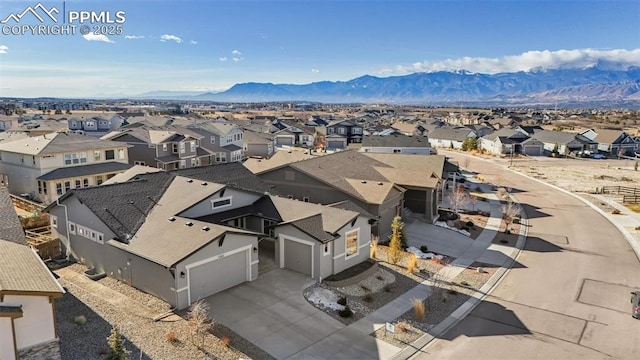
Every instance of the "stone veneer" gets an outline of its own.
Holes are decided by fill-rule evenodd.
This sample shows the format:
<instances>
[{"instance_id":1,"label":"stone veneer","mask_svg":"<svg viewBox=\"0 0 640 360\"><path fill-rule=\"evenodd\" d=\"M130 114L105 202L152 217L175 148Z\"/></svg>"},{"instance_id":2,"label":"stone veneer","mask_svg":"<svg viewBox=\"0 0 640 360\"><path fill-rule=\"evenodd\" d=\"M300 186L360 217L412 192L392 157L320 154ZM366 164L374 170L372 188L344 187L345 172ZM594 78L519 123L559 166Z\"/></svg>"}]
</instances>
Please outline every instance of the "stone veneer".
<instances>
[{"instance_id":1,"label":"stone veneer","mask_svg":"<svg viewBox=\"0 0 640 360\"><path fill-rule=\"evenodd\" d=\"M18 359L23 360L39 360L43 359L52 360L61 360L61 357L59 343L59 339L54 340L46 343L43 343L24 349L18 351Z\"/></svg>"}]
</instances>

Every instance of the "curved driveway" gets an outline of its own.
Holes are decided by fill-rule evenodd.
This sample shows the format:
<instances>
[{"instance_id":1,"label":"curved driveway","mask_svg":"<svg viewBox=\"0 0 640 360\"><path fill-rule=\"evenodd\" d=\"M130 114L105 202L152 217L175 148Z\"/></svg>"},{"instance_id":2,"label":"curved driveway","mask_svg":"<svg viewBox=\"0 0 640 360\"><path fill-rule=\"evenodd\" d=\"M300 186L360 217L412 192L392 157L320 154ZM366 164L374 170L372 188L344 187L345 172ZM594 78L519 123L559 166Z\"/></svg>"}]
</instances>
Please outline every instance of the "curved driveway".
<instances>
[{"instance_id":1,"label":"curved driveway","mask_svg":"<svg viewBox=\"0 0 640 360\"><path fill-rule=\"evenodd\" d=\"M630 291L640 287L640 263L631 247L617 229L602 216L578 199L533 180L506 170L504 160L486 161L472 158L468 168L483 174L489 181L512 187L512 192L524 206L530 224L526 245L517 260L524 267L511 269L488 297L462 321L440 338L432 342L416 355L416 359L546 359L601 358L634 359L640 354L640 321L630 317ZM465 155L449 152L442 153L455 159Z\"/></svg>"}]
</instances>

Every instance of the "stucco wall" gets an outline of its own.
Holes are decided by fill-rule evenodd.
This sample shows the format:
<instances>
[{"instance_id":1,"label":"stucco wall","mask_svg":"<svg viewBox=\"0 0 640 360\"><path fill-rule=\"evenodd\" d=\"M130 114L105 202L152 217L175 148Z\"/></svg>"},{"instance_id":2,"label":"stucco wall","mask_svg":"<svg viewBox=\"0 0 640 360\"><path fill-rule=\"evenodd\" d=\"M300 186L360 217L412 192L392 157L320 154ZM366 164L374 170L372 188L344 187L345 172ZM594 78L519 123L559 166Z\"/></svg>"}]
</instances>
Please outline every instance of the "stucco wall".
<instances>
[{"instance_id":1,"label":"stucco wall","mask_svg":"<svg viewBox=\"0 0 640 360\"><path fill-rule=\"evenodd\" d=\"M15 352L13 340L12 323L12 319L8 317L0 317L0 359L7 360L15 360Z\"/></svg>"},{"instance_id":2,"label":"stucco wall","mask_svg":"<svg viewBox=\"0 0 640 360\"><path fill-rule=\"evenodd\" d=\"M3 302L6 304L22 305L23 316L14 320L16 340L16 345L18 350L32 346L41 343L50 341L56 338L53 308L53 303L49 303L49 296L5 295Z\"/></svg>"}]
</instances>

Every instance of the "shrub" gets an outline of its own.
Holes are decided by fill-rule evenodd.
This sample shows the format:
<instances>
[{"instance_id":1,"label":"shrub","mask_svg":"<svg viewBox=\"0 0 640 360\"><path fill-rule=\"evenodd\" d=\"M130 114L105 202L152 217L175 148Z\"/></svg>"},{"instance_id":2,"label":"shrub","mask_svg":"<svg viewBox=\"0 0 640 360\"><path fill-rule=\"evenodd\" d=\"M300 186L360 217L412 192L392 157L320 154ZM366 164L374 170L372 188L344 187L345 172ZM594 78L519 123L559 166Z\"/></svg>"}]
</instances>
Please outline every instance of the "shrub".
<instances>
[{"instance_id":1,"label":"shrub","mask_svg":"<svg viewBox=\"0 0 640 360\"><path fill-rule=\"evenodd\" d=\"M368 293L364 295L363 298L364 301L369 303L373 301L374 298L372 293Z\"/></svg>"},{"instance_id":2,"label":"shrub","mask_svg":"<svg viewBox=\"0 0 640 360\"><path fill-rule=\"evenodd\" d=\"M472 228L475 226L473 222L474 221L467 221L465 224L467 227Z\"/></svg>"},{"instance_id":3,"label":"shrub","mask_svg":"<svg viewBox=\"0 0 640 360\"><path fill-rule=\"evenodd\" d=\"M427 253L428 251L428 247L426 245L422 245L420 248L420 251L424 253Z\"/></svg>"},{"instance_id":4,"label":"shrub","mask_svg":"<svg viewBox=\"0 0 640 360\"><path fill-rule=\"evenodd\" d=\"M167 342L172 343L176 343L178 340L177 334L175 332L171 331L165 335L165 337Z\"/></svg>"},{"instance_id":5,"label":"shrub","mask_svg":"<svg viewBox=\"0 0 640 360\"><path fill-rule=\"evenodd\" d=\"M415 315L418 320L421 321L424 319L425 313L425 309L424 302L421 300L417 299L413 299L412 301L412 305L414 312Z\"/></svg>"},{"instance_id":6,"label":"shrub","mask_svg":"<svg viewBox=\"0 0 640 360\"><path fill-rule=\"evenodd\" d=\"M616 209L615 209L610 212L613 214L620 214L620 210Z\"/></svg>"},{"instance_id":7,"label":"shrub","mask_svg":"<svg viewBox=\"0 0 640 360\"><path fill-rule=\"evenodd\" d=\"M376 279L377 279L381 281L385 280L383 279L385 278L381 275L376 275Z\"/></svg>"},{"instance_id":8,"label":"shrub","mask_svg":"<svg viewBox=\"0 0 640 360\"><path fill-rule=\"evenodd\" d=\"M369 292L370 290L370 288L365 285L360 285L360 288L366 292Z\"/></svg>"},{"instance_id":9,"label":"shrub","mask_svg":"<svg viewBox=\"0 0 640 360\"><path fill-rule=\"evenodd\" d=\"M220 340L220 341L223 346L228 348L230 346L231 340L228 336L223 336Z\"/></svg>"},{"instance_id":10,"label":"shrub","mask_svg":"<svg viewBox=\"0 0 640 360\"><path fill-rule=\"evenodd\" d=\"M461 281L460 285L461 284L463 286L469 286L470 284L466 281Z\"/></svg>"},{"instance_id":11,"label":"shrub","mask_svg":"<svg viewBox=\"0 0 640 360\"><path fill-rule=\"evenodd\" d=\"M375 259L377 254L377 245L372 245L370 251L370 257L373 259Z\"/></svg>"},{"instance_id":12,"label":"shrub","mask_svg":"<svg viewBox=\"0 0 640 360\"><path fill-rule=\"evenodd\" d=\"M452 295L456 295L458 294L456 290L452 289L448 289L447 292L448 293Z\"/></svg>"},{"instance_id":13,"label":"shrub","mask_svg":"<svg viewBox=\"0 0 640 360\"><path fill-rule=\"evenodd\" d=\"M396 330L401 333L404 332L405 332L409 329L409 325L404 321L400 321L402 322L398 322L395 326Z\"/></svg>"},{"instance_id":14,"label":"shrub","mask_svg":"<svg viewBox=\"0 0 640 360\"><path fill-rule=\"evenodd\" d=\"M87 319L84 315L74 316L73 322L77 325L82 325L86 324L87 320Z\"/></svg>"},{"instance_id":15,"label":"shrub","mask_svg":"<svg viewBox=\"0 0 640 360\"><path fill-rule=\"evenodd\" d=\"M389 284L388 284L384 286L383 289L384 291L389 293L392 292L392 286Z\"/></svg>"},{"instance_id":16,"label":"shrub","mask_svg":"<svg viewBox=\"0 0 640 360\"><path fill-rule=\"evenodd\" d=\"M511 230L509 229L505 229L504 233L507 235L510 235L511 234Z\"/></svg>"},{"instance_id":17,"label":"shrub","mask_svg":"<svg viewBox=\"0 0 640 360\"><path fill-rule=\"evenodd\" d=\"M500 239L499 242L504 244L508 243L508 240L504 239Z\"/></svg>"},{"instance_id":18,"label":"shrub","mask_svg":"<svg viewBox=\"0 0 640 360\"><path fill-rule=\"evenodd\" d=\"M414 254L410 254L410 258L407 267L407 273L412 274L415 270L416 269L418 260L416 255Z\"/></svg>"},{"instance_id":19,"label":"shrub","mask_svg":"<svg viewBox=\"0 0 640 360\"><path fill-rule=\"evenodd\" d=\"M353 311L348 307L343 308L345 309L339 311L338 313L340 317L347 318L351 317L353 315Z\"/></svg>"},{"instance_id":20,"label":"shrub","mask_svg":"<svg viewBox=\"0 0 640 360\"><path fill-rule=\"evenodd\" d=\"M344 306L348 305L347 304L347 298L344 296L340 297L337 301L337 304Z\"/></svg>"},{"instance_id":21,"label":"shrub","mask_svg":"<svg viewBox=\"0 0 640 360\"><path fill-rule=\"evenodd\" d=\"M445 295L443 295L442 300L443 303L447 303L448 299L449 298Z\"/></svg>"}]
</instances>

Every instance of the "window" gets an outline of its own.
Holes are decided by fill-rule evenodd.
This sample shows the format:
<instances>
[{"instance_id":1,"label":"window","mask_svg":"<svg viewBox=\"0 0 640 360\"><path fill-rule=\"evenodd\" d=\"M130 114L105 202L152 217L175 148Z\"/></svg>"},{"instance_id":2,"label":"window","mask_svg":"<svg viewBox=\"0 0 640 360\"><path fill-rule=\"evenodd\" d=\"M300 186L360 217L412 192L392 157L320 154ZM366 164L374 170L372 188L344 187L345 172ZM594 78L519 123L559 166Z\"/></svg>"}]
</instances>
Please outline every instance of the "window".
<instances>
[{"instance_id":1,"label":"window","mask_svg":"<svg viewBox=\"0 0 640 360\"><path fill-rule=\"evenodd\" d=\"M111 174L107 174L106 177L107 180L112 178L117 174L113 173Z\"/></svg>"},{"instance_id":2,"label":"window","mask_svg":"<svg viewBox=\"0 0 640 360\"><path fill-rule=\"evenodd\" d=\"M81 181L80 179L76 179L75 182L75 187L73 188L80 188L81 186Z\"/></svg>"},{"instance_id":3,"label":"window","mask_svg":"<svg viewBox=\"0 0 640 360\"><path fill-rule=\"evenodd\" d=\"M216 153L216 162L226 162L226 153Z\"/></svg>"},{"instance_id":4,"label":"window","mask_svg":"<svg viewBox=\"0 0 640 360\"><path fill-rule=\"evenodd\" d=\"M334 134L334 128L328 128L327 131L328 134Z\"/></svg>"},{"instance_id":5,"label":"window","mask_svg":"<svg viewBox=\"0 0 640 360\"><path fill-rule=\"evenodd\" d=\"M76 234L76 225L74 223L70 222L68 222L69 232L70 233L72 234Z\"/></svg>"},{"instance_id":6,"label":"window","mask_svg":"<svg viewBox=\"0 0 640 360\"><path fill-rule=\"evenodd\" d=\"M167 150L167 144L165 143L163 144L162 145L162 150L166 152Z\"/></svg>"},{"instance_id":7,"label":"window","mask_svg":"<svg viewBox=\"0 0 640 360\"><path fill-rule=\"evenodd\" d=\"M115 159L115 151L113 150L106 150L105 153L105 160L111 160Z\"/></svg>"},{"instance_id":8,"label":"window","mask_svg":"<svg viewBox=\"0 0 640 360\"><path fill-rule=\"evenodd\" d=\"M35 156L32 156L32 165L36 165L36 160Z\"/></svg>"},{"instance_id":9,"label":"window","mask_svg":"<svg viewBox=\"0 0 640 360\"><path fill-rule=\"evenodd\" d=\"M56 183L56 191L57 195L61 195L63 194L62 187L62 183Z\"/></svg>"},{"instance_id":10,"label":"window","mask_svg":"<svg viewBox=\"0 0 640 360\"><path fill-rule=\"evenodd\" d=\"M185 153L185 144L186 143L182 142L180 144L180 153Z\"/></svg>"},{"instance_id":11,"label":"window","mask_svg":"<svg viewBox=\"0 0 640 360\"><path fill-rule=\"evenodd\" d=\"M139 165L144 166L145 164L145 162L143 161L134 161L134 165Z\"/></svg>"},{"instance_id":12,"label":"window","mask_svg":"<svg viewBox=\"0 0 640 360\"><path fill-rule=\"evenodd\" d=\"M49 214L50 218L51 226L55 228L57 228L58 225L57 216Z\"/></svg>"},{"instance_id":13,"label":"window","mask_svg":"<svg viewBox=\"0 0 640 360\"><path fill-rule=\"evenodd\" d=\"M96 176L95 178L95 182L97 185L101 185L103 182L103 177L101 176Z\"/></svg>"},{"instance_id":14,"label":"window","mask_svg":"<svg viewBox=\"0 0 640 360\"><path fill-rule=\"evenodd\" d=\"M226 198L224 198L215 200L211 200L212 204L212 208L214 209L222 207L230 206L232 203L232 198L230 197Z\"/></svg>"},{"instance_id":15,"label":"window","mask_svg":"<svg viewBox=\"0 0 640 360\"><path fill-rule=\"evenodd\" d=\"M323 246L323 255L329 255L330 253L330 243L325 243Z\"/></svg>"},{"instance_id":16,"label":"window","mask_svg":"<svg viewBox=\"0 0 640 360\"><path fill-rule=\"evenodd\" d=\"M172 152L174 153L178 153L178 145L177 143L173 143L172 146Z\"/></svg>"},{"instance_id":17,"label":"window","mask_svg":"<svg viewBox=\"0 0 640 360\"><path fill-rule=\"evenodd\" d=\"M303 197L303 201L305 202L309 202L309 197Z\"/></svg>"},{"instance_id":18,"label":"window","mask_svg":"<svg viewBox=\"0 0 640 360\"><path fill-rule=\"evenodd\" d=\"M393 153L401 153L402 152L401 149L393 149Z\"/></svg>"},{"instance_id":19,"label":"window","mask_svg":"<svg viewBox=\"0 0 640 360\"><path fill-rule=\"evenodd\" d=\"M227 143L233 142L233 136L231 135L227 135L226 140Z\"/></svg>"},{"instance_id":20,"label":"window","mask_svg":"<svg viewBox=\"0 0 640 360\"><path fill-rule=\"evenodd\" d=\"M215 141L216 137L215 136L211 136L210 139L211 144L215 144L217 142Z\"/></svg>"},{"instance_id":21,"label":"window","mask_svg":"<svg viewBox=\"0 0 640 360\"><path fill-rule=\"evenodd\" d=\"M186 160L180 160L179 164L179 168L186 168Z\"/></svg>"},{"instance_id":22,"label":"window","mask_svg":"<svg viewBox=\"0 0 640 360\"><path fill-rule=\"evenodd\" d=\"M118 159L122 160L125 159L126 155L125 157L125 149L118 149Z\"/></svg>"},{"instance_id":23,"label":"window","mask_svg":"<svg viewBox=\"0 0 640 360\"><path fill-rule=\"evenodd\" d=\"M191 161L191 167L196 167L197 165L197 160L196 158L192 158Z\"/></svg>"},{"instance_id":24,"label":"window","mask_svg":"<svg viewBox=\"0 0 640 360\"><path fill-rule=\"evenodd\" d=\"M362 134L362 128L357 127L353 127L355 128L352 128L352 133L355 134Z\"/></svg>"},{"instance_id":25,"label":"window","mask_svg":"<svg viewBox=\"0 0 640 360\"><path fill-rule=\"evenodd\" d=\"M43 191L44 194L46 195L48 191L47 190L47 182L43 181L42 185Z\"/></svg>"},{"instance_id":26,"label":"window","mask_svg":"<svg viewBox=\"0 0 640 360\"><path fill-rule=\"evenodd\" d=\"M64 191L65 193L69 191L70 191L71 187L71 182L69 181L65 181L64 184Z\"/></svg>"},{"instance_id":27,"label":"window","mask_svg":"<svg viewBox=\"0 0 640 360\"><path fill-rule=\"evenodd\" d=\"M357 255L358 253L358 244L359 230L355 230L345 234L345 256L346 258Z\"/></svg>"},{"instance_id":28,"label":"window","mask_svg":"<svg viewBox=\"0 0 640 360\"><path fill-rule=\"evenodd\" d=\"M195 141L191 141L190 146L190 150L191 152L195 152L197 147L197 142Z\"/></svg>"},{"instance_id":29,"label":"window","mask_svg":"<svg viewBox=\"0 0 640 360\"><path fill-rule=\"evenodd\" d=\"M64 161L65 165L77 164L82 163L86 163L87 161L87 155L88 154L85 152L80 153L64 154Z\"/></svg>"},{"instance_id":30,"label":"window","mask_svg":"<svg viewBox=\"0 0 640 360\"><path fill-rule=\"evenodd\" d=\"M95 161L100 161L101 159L101 152L98 150L94 150L93 154L94 160Z\"/></svg>"},{"instance_id":31,"label":"window","mask_svg":"<svg viewBox=\"0 0 640 360\"><path fill-rule=\"evenodd\" d=\"M89 185L89 180L88 178L84 178L83 181L83 187L88 187Z\"/></svg>"},{"instance_id":32,"label":"window","mask_svg":"<svg viewBox=\"0 0 640 360\"><path fill-rule=\"evenodd\" d=\"M41 194L43 193L42 184L43 183L39 180L37 181L38 187L38 193Z\"/></svg>"},{"instance_id":33,"label":"window","mask_svg":"<svg viewBox=\"0 0 640 360\"><path fill-rule=\"evenodd\" d=\"M345 133L345 128L341 127L339 127L338 130L338 134L344 135Z\"/></svg>"}]
</instances>

